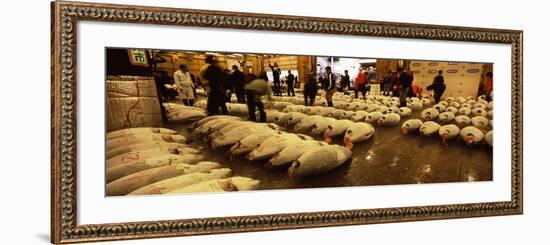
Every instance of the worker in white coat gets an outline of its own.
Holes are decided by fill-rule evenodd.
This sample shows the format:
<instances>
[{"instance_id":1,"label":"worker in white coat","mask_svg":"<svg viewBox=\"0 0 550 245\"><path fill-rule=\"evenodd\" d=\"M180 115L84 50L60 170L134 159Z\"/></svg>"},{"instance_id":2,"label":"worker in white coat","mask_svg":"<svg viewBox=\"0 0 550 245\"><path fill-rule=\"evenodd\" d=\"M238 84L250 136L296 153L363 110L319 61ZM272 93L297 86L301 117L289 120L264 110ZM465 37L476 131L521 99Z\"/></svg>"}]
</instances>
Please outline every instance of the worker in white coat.
<instances>
[{"instance_id":1,"label":"worker in white coat","mask_svg":"<svg viewBox=\"0 0 550 245\"><path fill-rule=\"evenodd\" d=\"M188 106L193 106L195 97L193 91L195 85L194 84L189 71L186 64L181 64L178 69L174 74L174 79L177 90L179 95L182 99L184 104Z\"/></svg>"}]
</instances>

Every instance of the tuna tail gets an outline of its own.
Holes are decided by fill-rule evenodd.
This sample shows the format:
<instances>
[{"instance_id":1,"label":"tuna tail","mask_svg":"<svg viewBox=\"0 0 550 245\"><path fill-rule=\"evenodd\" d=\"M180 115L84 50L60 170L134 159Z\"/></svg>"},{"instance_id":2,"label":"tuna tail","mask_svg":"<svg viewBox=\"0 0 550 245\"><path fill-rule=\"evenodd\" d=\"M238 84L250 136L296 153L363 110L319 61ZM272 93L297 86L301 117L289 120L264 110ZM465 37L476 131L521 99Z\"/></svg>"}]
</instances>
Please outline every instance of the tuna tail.
<instances>
[{"instance_id":1,"label":"tuna tail","mask_svg":"<svg viewBox=\"0 0 550 245\"><path fill-rule=\"evenodd\" d=\"M331 137L327 132L326 130L324 134L323 133L324 138L324 142L325 142L330 144L332 142L332 138Z\"/></svg>"},{"instance_id":2,"label":"tuna tail","mask_svg":"<svg viewBox=\"0 0 550 245\"><path fill-rule=\"evenodd\" d=\"M344 143L345 147L351 150L352 150L353 146L353 143L352 143L350 138L349 137L345 137L344 139Z\"/></svg>"},{"instance_id":3,"label":"tuna tail","mask_svg":"<svg viewBox=\"0 0 550 245\"><path fill-rule=\"evenodd\" d=\"M441 143L444 145L448 145L448 133L443 133L445 134L441 135Z\"/></svg>"},{"instance_id":4,"label":"tuna tail","mask_svg":"<svg viewBox=\"0 0 550 245\"><path fill-rule=\"evenodd\" d=\"M296 160L292 163L291 167L289 167L288 171L288 175L290 178L294 178L296 176L296 172L295 174L297 168L299 168L300 164L301 163L297 160Z\"/></svg>"}]
</instances>

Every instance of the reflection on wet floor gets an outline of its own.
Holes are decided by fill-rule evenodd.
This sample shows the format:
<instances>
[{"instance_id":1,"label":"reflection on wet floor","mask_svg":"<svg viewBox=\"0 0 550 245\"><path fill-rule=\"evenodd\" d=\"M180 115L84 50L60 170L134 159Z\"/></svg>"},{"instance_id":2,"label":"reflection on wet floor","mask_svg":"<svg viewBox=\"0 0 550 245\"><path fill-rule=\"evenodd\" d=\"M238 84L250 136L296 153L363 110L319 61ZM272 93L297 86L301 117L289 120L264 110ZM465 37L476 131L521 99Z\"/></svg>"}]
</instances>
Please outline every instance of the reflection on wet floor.
<instances>
[{"instance_id":1,"label":"reflection on wet floor","mask_svg":"<svg viewBox=\"0 0 550 245\"><path fill-rule=\"evenodd\" d=\"M354 144L351 160L331 171L315 176L293 179L288 177L286 168L278 169L268 169L264 167L265 161L249 161L240 156L230 159L225 154L226 148L213 150L199 139L193 141L190 145L202 147L204 155L211 161L218 161L222 166L231 168L236 175L250 177L261 181L260 189L282 189L328 187L359 186L401 184L488 181L492 181L492 149L485 145L469 147L463 142L457 139L450 141L448 146L442 145L436 136L426 137L413 133L402 135L399 130L400 125L386 127L376 126L376 131L373 137L367 141ZM176 130L182 134L189 135L186 131L188 124L177 124L173 123L165 126ZM333 144L343 144L342 138L334 138ZM322 137L314 137L318 140L322 140Z\"/></svg>"}]
</instances>

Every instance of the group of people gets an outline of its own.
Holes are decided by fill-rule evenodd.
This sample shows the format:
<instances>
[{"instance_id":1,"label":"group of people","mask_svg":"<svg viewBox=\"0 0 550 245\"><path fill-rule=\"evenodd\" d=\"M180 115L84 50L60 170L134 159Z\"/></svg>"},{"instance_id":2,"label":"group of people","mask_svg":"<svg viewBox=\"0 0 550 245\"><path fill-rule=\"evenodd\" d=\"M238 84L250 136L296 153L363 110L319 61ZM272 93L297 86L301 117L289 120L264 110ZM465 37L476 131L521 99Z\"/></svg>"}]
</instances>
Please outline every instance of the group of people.
<instances>
[{"instance_id":1,"label":"group of people","mask_svg":"<svg viewBox=\"0 0 550 245\"><path fill-rule=\"evenodd\" d=\"M281 80L281 69L279 68L277 63L275 62L273 65L269 64L269 66L272 72L273 78L273 84L274 86L273 91L275 96L282 96L282 91L281 93L282 88L281 83L282 85L283 80ZM295 96L295 94L294 87L297 80L296 76L294 74L293 75L291 70L287 70L288 73L284 82L286 82L287 86L287 96Z\"/></svg>"},{"instance_id":2,"label":"group of people","mask_svg":"<svg viewBox=\"0 0 550 245\"><path fill-rule=\"evenodd\" d=\"M228 114L226 103L230 101L232 94L235 93L238 103L247 103L249 110L249 116L251 121L256 121L256 109L260 110L260 121L265 122L266 118L263 104L259 98L266 94L271 101L272 95L271 89L267 82L268 78L266 72L261 72L259 76L252 74L245 75L236 64L232 66L232 70L224 69L219 65L214 56L210 55L205 58L205 65L200 68L199 76L196 76L189 71L187 65L181 64L178 70L173 74L174 80L174 87L185 105L192 106L197 95L195 90L199 86L203 86L207 93L207 111L209 115L222 114ZM289 70L289 76L287 76L287 83L293 83L295 79L293 74ZM290 92L294 95L293 88Z\"/></svg>"},{"instance_id":3,"label":"group of people","mask_svg":"<svg viewBox=\"0 0 550 245\"><path fill-rule=\"evenodd\" d=\"M174 73L174 79L178 93L183 99L185 105L193 105L196 94L196 88L200 82L207 90L207 112L212 115L217 114L228 114L226 103L234 92L239 103L246 103L248 107L250 121L256 121L256 110L259 110L259 122L265 122L266 116L261 97L267 95L268 99L272 101L272 95L281 96L281 71L277 64L269 65L273 74L273 92L269 85L267 73L263 71L257 76L253 74L245 74L239 70L238 66L233 65L231 70L223 70L216 61L214 56L207 56L205 60L206 64L200 69L200 76L197 77L190 73L186 65L180 65L179 70ZM350 87L351 80L347 69L340 77L339 86L330 66L326 66L324 75L318 77L312 72L305 74L306 81L304 85L304 105L313 106L319 89L325 90L325 98L329 107L333 106L332 97L336 91L344 91ZM390 71L382 78L380 83L383 95L389 95L390 91L394 95L399 96L400 106L406 106L406 97L421 96L423 88L413 83L414 79L413 73L400 68L396 71ZM438 103L446 89L445 80L443 76L443 70L439 70L432 83L426 89L434 92L434 100ZM369 78L367 72L360 71L354 81L355 96L357 99L359 91L365 97ZM294 85L296 78L289 69L286 79L288 96L294 96ZM487 79L483 87L484 93L489 97L492 93L492 72L486 74Z\"/></svg>"},{"instance_id":4,"label":"group of people","mask_svg":"<svg viewBox=\"0 0 550 245\"><path fill-rule=\"evenodd\" d=\"M217 63L214 56L207 56L205 60L205 65L201 68L199 77L198 77L191 73L186 64L181 64L178 70L173 74L175 87L178 94L182 99L184 104L189 106L193 105L196 97L196 88L199 86L203 86L207 89L208 97L216 97L216 99L212 98L212 111L214 104L224 103L229 101L233 93L235 93L237 98L238 103L245 103L245 93L244 89L245 79L244 73L240 71L237 65L233 65L231 70L225 69L224 71ZM204 79L204 83L202 83L200 77ZM223 106L218 106L224 111Z\"/></svg>"}]
</instances>

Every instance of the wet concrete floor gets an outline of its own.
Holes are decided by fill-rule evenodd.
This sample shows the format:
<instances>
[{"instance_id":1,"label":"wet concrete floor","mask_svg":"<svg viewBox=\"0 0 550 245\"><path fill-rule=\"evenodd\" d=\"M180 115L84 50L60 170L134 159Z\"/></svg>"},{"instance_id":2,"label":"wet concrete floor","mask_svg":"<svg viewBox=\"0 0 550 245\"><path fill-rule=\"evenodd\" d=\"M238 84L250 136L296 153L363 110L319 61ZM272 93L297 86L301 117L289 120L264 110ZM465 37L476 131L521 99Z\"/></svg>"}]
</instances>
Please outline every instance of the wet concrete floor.
<instances>
[{"instance_id":1,"label":"wet concrete floor","mask_svg":"<svg viewBox=\"0 0 550 245\"><path fill-rule=\"evenodd\" d=\"M410 118L418 118L419 112L415 112L411 117L402 119L400 124L393 126L375 126L376 131L372 138L366 141L354 144L352 158L341 166L331 171L315 176L311 176L294 179L288 177L286 168L280 169L268 169L263 166L266 161L249 161L240 156L231 160L225 155L226 149L213 150L199 139L194 139L190 145L196 147L202 147L202 154L210 161L217 161L224 167L232 168L235 175L253 178L261 181L260 189L266 190L273 189L282 189L384 185L434 183L492 181L492 149L485 144L472 147L469 147L459 139L450 140L449 145L445 146L440 143L438 136L428 137L421 136L417 133L401 134L399 129L402 122ZM180 133L191 137L186 130L189 124L171 123L165 126L176 130ZM334 138L332 144L343 144L342 137ZM314 137L318 140L322 140L322 137Z\"/></svg>"}]
</instances>

